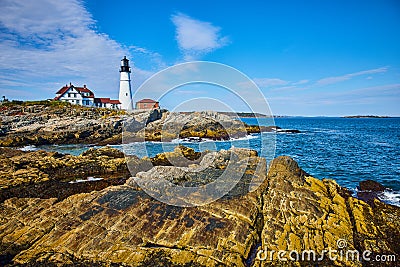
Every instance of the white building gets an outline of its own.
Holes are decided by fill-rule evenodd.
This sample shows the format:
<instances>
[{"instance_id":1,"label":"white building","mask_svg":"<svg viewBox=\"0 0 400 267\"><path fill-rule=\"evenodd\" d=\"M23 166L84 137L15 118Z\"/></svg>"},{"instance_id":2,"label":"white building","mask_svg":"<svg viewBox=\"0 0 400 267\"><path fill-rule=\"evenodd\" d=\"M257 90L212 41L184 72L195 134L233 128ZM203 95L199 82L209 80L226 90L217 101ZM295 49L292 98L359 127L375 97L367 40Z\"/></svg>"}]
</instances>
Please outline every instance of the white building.
<instances>
[{"instance_id":1,"label":"white building","mask_svg":"<svg viewBox=\"0 0 400 267\"><path fill-rule=\"evenodd\" d=\"M131 69L129 65L129 60L125 57L121 60L120 76L119 100L112 100L109 98L95 98L94 93L85 86L81 87L76 87L71 84L66 85L59 90L58 91L54 100L57 100L88 107L100 107L105 108L116 109L133 110L132 94L131 85L131 81L130 77Z\"/></svg>"},{"instance_id":2,"label":"white building","mask_svg":"<svg viewBox=\"0 0 400 267\"><path fill-rule=\"evenodd\" d=\"M83 87L76 87L70 83L69 86L67 85L58 90L54 99L57 100L83 106L90 107L101 107L115 109L121 109L121 103L117 100L112 100L109 98L96 98L93 92L84 85Z\"/></svg>"},{"instance_id":3,"label":"white building","mask_svg":"<svg viewBox=\"0 0 400 267\"><path fill-rule=\"evenodd\" d=\"M133 109L132 98L131 83L130 76L131 70L129 64L129 60L128 60L125 55L124 57L121 61L120 76L120 85L119 96L119 100L121 103L121 108L125 110L131 110Z\"/></svg>"},{"instance_id":4,"label":"white building","mask_svg":"<svg viewBox=\"0 0 400 267\"><path fill-rule=\"evenodd\" d=\"M119 100L112 100L109 98L95 98L94 101L94 106L99 107L107 108L112 109L121 109L121 104Z\"/></svg>"}]
</instances>

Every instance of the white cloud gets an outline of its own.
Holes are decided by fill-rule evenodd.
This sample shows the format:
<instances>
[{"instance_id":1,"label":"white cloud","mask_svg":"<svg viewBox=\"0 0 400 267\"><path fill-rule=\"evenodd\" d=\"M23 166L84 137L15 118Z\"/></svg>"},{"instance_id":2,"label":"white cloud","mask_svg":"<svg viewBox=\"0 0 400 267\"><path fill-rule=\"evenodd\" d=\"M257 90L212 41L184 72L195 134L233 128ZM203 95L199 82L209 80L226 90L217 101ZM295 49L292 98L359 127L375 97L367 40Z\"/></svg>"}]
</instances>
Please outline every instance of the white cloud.
<instances>
[{"instance_id":1,"label":"white cloud","mask_svg":"<svg viewBox=\"0 0 400 267\"><path fill-rule=\"evenodd\" d=\"M277 78L256 78L252 80L260 87L262 87L277 86L286 85L290 82Z\"/></svg>"},{"instance_id":2,"label":"white cloud","mask_svg":"<svg viewBox=\"0 0 400 267\"><path fill-rule=\"evenodd\" d=\"M192 60L200 56L210 52L218 48L225 46L228 42L228 38L220 35L221 28L215 26L210 23L194 19L186 15L181 13L177 13L170 18L176 27L176 39L180 48L184 55L184 60Z\"/></svg>"},{"instance_id":3,"label":"white cloud","mask_svg":"<svg viewBox=\"0 0 400 267\"><path fill-rule=\"evenodd\" d=\"M300 96L298 95L294 96L290 95L284 96L279 95L268 98L274 101L287 101L287 103L294 103L299 102L300 97L302 103L308 105L320 105L327 104L338 105L347 103L360 104L364 103L368 100L368 103L385 103L381 100L384 99L400 100L400 84L384 84L386 85L381 85L369 87L365 87L346 91L338 92L309 92L304 94Z\"/></svg>"},{"instance_id":4,"label":"white cloud","mask_svg":"<svg viewBox=\"0 0 400 267\"><path fill-rule=\"evenodd\" d=\"M280 86L284 86L289 84L291 82L276 78L255 78L248 82L243 82L239 84L238 85L239 88L246 89L251 88L254 86L253 82L260 88L273 87Z\"/></svg>"},{"instance_id":5,"label":"white cloud","mask_svg":"<svg viewBox=\"0 0 400 267\"><path fill-rule=\"evenodd\" d=\"M130 56L130 50L103 33L99 33L95 28L95 21L90 13L86 10L82 1L75 0L69 1L61 1L41 0L31 1L1 0L0 5L0 74L7 76L7 80L0 79L0 92L15 92L10 97L26 99L25 92L30 89L35 98L44 98L53 97L55 92L61 86L70 81L77 85L86 84L100 96L108 96L114 98L118 96L119 68L120 59L125 55ZM136 75L150 75L147 72L133 67L137 71Z\"/></svg>"},{"instance_id":6,"label":"white cloud","mask_svg":"<svg viewBox=\"0 0 400 267\"><path fill-rule=\"evenodd\" d=\"M309 82L309 80L305 79L301 80L299 80L299 81L292 84L294 85L300 85L305 84Z\"/></svg>"},{"instance_id":7,"label":"white cloud","mask_svg":"<svg viewBox=\"0 0 400 267\"><path fill-rule=\"evenodd\" d=\"M136 56L144 56L148 62L150 60L155 66L157 71L158 70L163 69L167 67L168 67L164 61L162 57L159 53L151 51L145 48L136 46L129 46L129 49L132 55L136 58Z\"/></svg>"},{"instance_id":8,"label":"white cloud","mask_svg":"<svg viewBox=\"0 0 400 267\"><path fill-rule=\"evenodd\" d=\"M316 85L327 85L336 83L348 80L354 77L364 75L368 75L373 74L386 72L388 69L388 67L380 67L382 68L378 68L369 70L361 71L344 75L341 76L329 77L321 79L316 82Z\"/></svg>"},{"instance_id":9,"label":"white cloud","mask_svg":"<svg viewBox=\"0 0 400 267\"><path fill-rule=\"evenodd\" d=\"M296 86L300 85L303 85L310 82L309 81L309 80L304 79L296 82L293 82L285 80L278 78L254 78L253 81L258 87L267 89L273 87L275 88L270 90L281 90L296 89L300 89ZM252 86L251 82L239 85L244 89L245 89Z\"/></svg>"},{"instance_id":10,"label":"white cloud","mask_svg":"<svg viewBox=\"0 0 400 267\"><path fill-rule=\"evenodd\" d=\"M278 87L270 90L270 91L275 92L279 92L291 90L291 91L295 90L299 90L300 88L295 85L292 85L288 86Z\"/></svg>"}]
</instances>

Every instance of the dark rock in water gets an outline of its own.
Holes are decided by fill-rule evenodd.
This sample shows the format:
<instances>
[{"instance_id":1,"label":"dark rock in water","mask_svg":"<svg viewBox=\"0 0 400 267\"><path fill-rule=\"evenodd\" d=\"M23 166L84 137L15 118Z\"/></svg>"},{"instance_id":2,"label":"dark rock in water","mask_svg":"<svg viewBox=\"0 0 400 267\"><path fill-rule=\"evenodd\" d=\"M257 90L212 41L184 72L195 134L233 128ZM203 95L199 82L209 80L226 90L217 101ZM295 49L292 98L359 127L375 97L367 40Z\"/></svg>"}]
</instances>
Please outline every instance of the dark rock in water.
<instances>
[{"instance_id":1,"label":"dark rock in water","mask_svg":"<svg viewBox=\"0 0 400 267\"><path fill-rule=\"evenodd\" d=\"M379 199L379 195L386 189L383 185L375 181L371 180L366 180L360 182L358 187L357 196L360 199L366 202L371 205L374 205L374 201L375 199Z\"/></svg>"},{"instance_id":2,"label":"dark rock in water","mask_svg":"<svg viewBox=\"0 0 400 267\"><path fill-rule=\"evenodd\" d=\"M296 129L277 129L276 132L281 133L301 133L301 131Z\"/></svg>"},{"instance_id":3,"label":"dark rock in water","mask_svg":"<svg viewBox=\"0 0 400 267\"><path fill-rule=\"evenodd\" d=\"M235 149L229 151L211 152L203 157L199 163L188 167L158 166L136 175L138 179L164 179L182 185L192 182L201 186L203 179L218 175L227 168L230 152L236 155L230 159L237 167L244 163L245 171L237 186L223 198L206 205L187 208L166 205L149 196L135 184L135 178L128 179L124 185L111 186L99 191L70 195L64 199L51 198L44 199L39 195L28 195L24 198L15 197L7 199L0 205L0 260L12 266L245 266L374 266L375 262L361 262L347 257L330 259L325 252L330 249L338 249L338 240L344 240L344 252L357 250L361 254L367 250L371 251L371 260L376 255L394 255L397 260L400 256L400 208L385 204L374 198L374 207L353 197L333 180L313 178L303 171L294 160L288 157L279 157L271 162L267 176L265 159L259 158L256 153L242 149ZM314 250L316 259L287 261L279 261L276 254L261 261L255 256L260 249L266 252L283 250L288 253L294 250L298 252ZM253 187L254 180L260 182L260 187ZM394 265L398 262L389 262L387 266Z\"/></svg>"},{"instance_id":4,"label":"dark rock in water","mask_svg":"<svg viewBox=\"0 0 400 267\"><path fill-rule=\"evenodd\" d=\"M286 133L301 133L301 131L296 129L282 129L281 127L277 126L261 126L251 125L247 125L246 128L248 133L254 133L267 132Z\"/></svg>"},{"instance_id":5,"label":"dark rock in water","mask_svg":"<svg viewBox=\"0 0 400 267\"><path fill-rule=\"evenodd\" d=\"M359 190L361 191L384 192L386 188L381 184L375 181L371 180L364 180L366 181L361 181L359 184Z\"/></svg>"}]
</instances>

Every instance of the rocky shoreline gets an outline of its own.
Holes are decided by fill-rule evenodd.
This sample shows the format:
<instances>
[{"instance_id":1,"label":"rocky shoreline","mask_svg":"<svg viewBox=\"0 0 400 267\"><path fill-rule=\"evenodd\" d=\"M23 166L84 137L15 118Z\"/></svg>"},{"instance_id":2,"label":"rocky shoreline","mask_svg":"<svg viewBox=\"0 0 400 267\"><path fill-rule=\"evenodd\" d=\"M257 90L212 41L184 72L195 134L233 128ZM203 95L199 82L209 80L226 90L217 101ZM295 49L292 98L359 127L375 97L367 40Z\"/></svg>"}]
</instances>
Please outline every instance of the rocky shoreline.
<instances>
[{"instance_id":1,"label":"rocky shoreline","mask_svg":"<svg viewBox=\"0 0 400 267\"><path fill-rule=\"evenodd\" d=\"M297 129L288 131L275 126L264 127L266 126L248 125L234 119L230 116L221 113L208 111L202 112L178 113L160 109L150 110L137 110L130 113L122 111L76 106L61 102L42 101L42 102L30 104L29 102L20 104L4 103L0 106L0 147L21 147L31 145L36 146L58 144L95 144L103 146L109 144L119 144L123 142L160 141L169 141L180 138L202 138L214 140L227 140L233 138L241 138L253 133L268 132L279 132L298 133Z\"/></svg>"},{"instance_id":2,"label":"rocky shoreline","mask_svg":"<svg viewBox=\"0 0 400 267\"><path fill-rule=\"evenodd\" d=\"M0 265L5 266L315 266L377 266L375 262L351 260L341 258L304 261L298 260L281 262L276 256L262 260L256 258L259 251L297 251L314 250L318 259L327 248L337 249L338 240L345 240L345 250L371 251L370 259L377 255L394 255L397 260L400 256L400 208L385 204L373 196L366 202L351 196L350 192L332 180L314 178L300 169L296 162L288 157L279 157L271 162L268 171L265 159L258 157L256 151L234 148L228 151L198 153L182 146L167 154L160 154L153 158L126 157L120 151L111 148L91 149L79 156L74 156L42 151L26 152L3 148L0 155L1 166L0 237ZM237 185L222 198L212 203L196 207L180 207L167 205L151 197L138 186L135 179L166 179L178 185L199 185L212 181L213 177L221 174L232 160L236 163L234 171L244 167L243 175ZM104 180L70 184L73 179L89 176L103 177ZM382 190L377 184L369 182L359 185L367 191ZM396 262L380 262L379 266L397 266ZM255 189L251 186L253 180L260 181L260 186ZM131 176L127 172L127 161L131 167Z\"/></svg>"},{"instance_id":3,"label":"rocky shoreline","mask_svg":"<svg viewBox=\"0 0 400 267\"><path fill-rule=\"evenodd\" d=\"M313 178L301 169L293 159L280 156L267 165L266 159L258 157L257 151L235 148L229 150L197 152L184 146L177 146L174 151L160 154L152 158L129 156L105 145L145 141L168 141L179 138L224 140L243 137L251 133L270 132L295 133L299 131L281 129L277 126L263 127L244 124L224 114L212 112L173 113L165 110L137 111L128 114L104 109L89 109L57 102L41 102L4 105L0 106L1 119L0 130L0 266L271 266L378 266L375 261L323 256L325 250L338 248L339 241L345 244L339 251L370 252L369 258L382 255L391 256L394 261L379 262L379 266L396 266L400 255L400 208L379 201L379 195L385 188L373 181L362 182L356 199L346 188L339 186L334 180ZM90 149L78 156L44 151L23 151L13 148L27 145L76 144L97 144L104 147ZM173 186L200 187L216 183L216 191L205 198L197 194L173 195ZM314 251L316 258L281 261L276 254L261 258L268 251L296 251ZM218 178L226 172L227 182L239 174L239 180L225 195L212 203L206 199L219 190ZM201 205L192 207L174 206L158 201L167 195L176 205L205 202ZM158 186L166 182L173 184L172 189L161 190ZM150 185L144 192L142 185ZM96 178L89 181L84 181L89 177Z\"/></svg>"}]
</instances>

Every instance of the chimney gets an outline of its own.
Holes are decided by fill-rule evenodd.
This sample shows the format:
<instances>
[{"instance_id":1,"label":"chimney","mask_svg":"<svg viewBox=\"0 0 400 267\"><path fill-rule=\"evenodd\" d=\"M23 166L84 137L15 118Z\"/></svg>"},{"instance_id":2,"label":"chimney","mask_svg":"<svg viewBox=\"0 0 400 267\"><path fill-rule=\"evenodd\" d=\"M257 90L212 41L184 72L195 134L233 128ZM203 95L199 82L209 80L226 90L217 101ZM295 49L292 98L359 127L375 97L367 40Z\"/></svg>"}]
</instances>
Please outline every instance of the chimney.
<instances>
[{"instance_id":1,"label":"chimney","mask_svg":"<svg viewBox=\"0 0 400 267\"><path fill-rule=\"evenodd\" d=\"M86 84L85 85L84 83L83 88L86 88Z\"/></svg>"},{"instance_id":2,"label":"chimney","mask_svg":"<svg viewBox=\"0 0 400 267\"><path fill-rule=\"evenodd\" d=\"M70 86L72 86L72 83L70 81Z\"/></svg>"}]
</instances>

